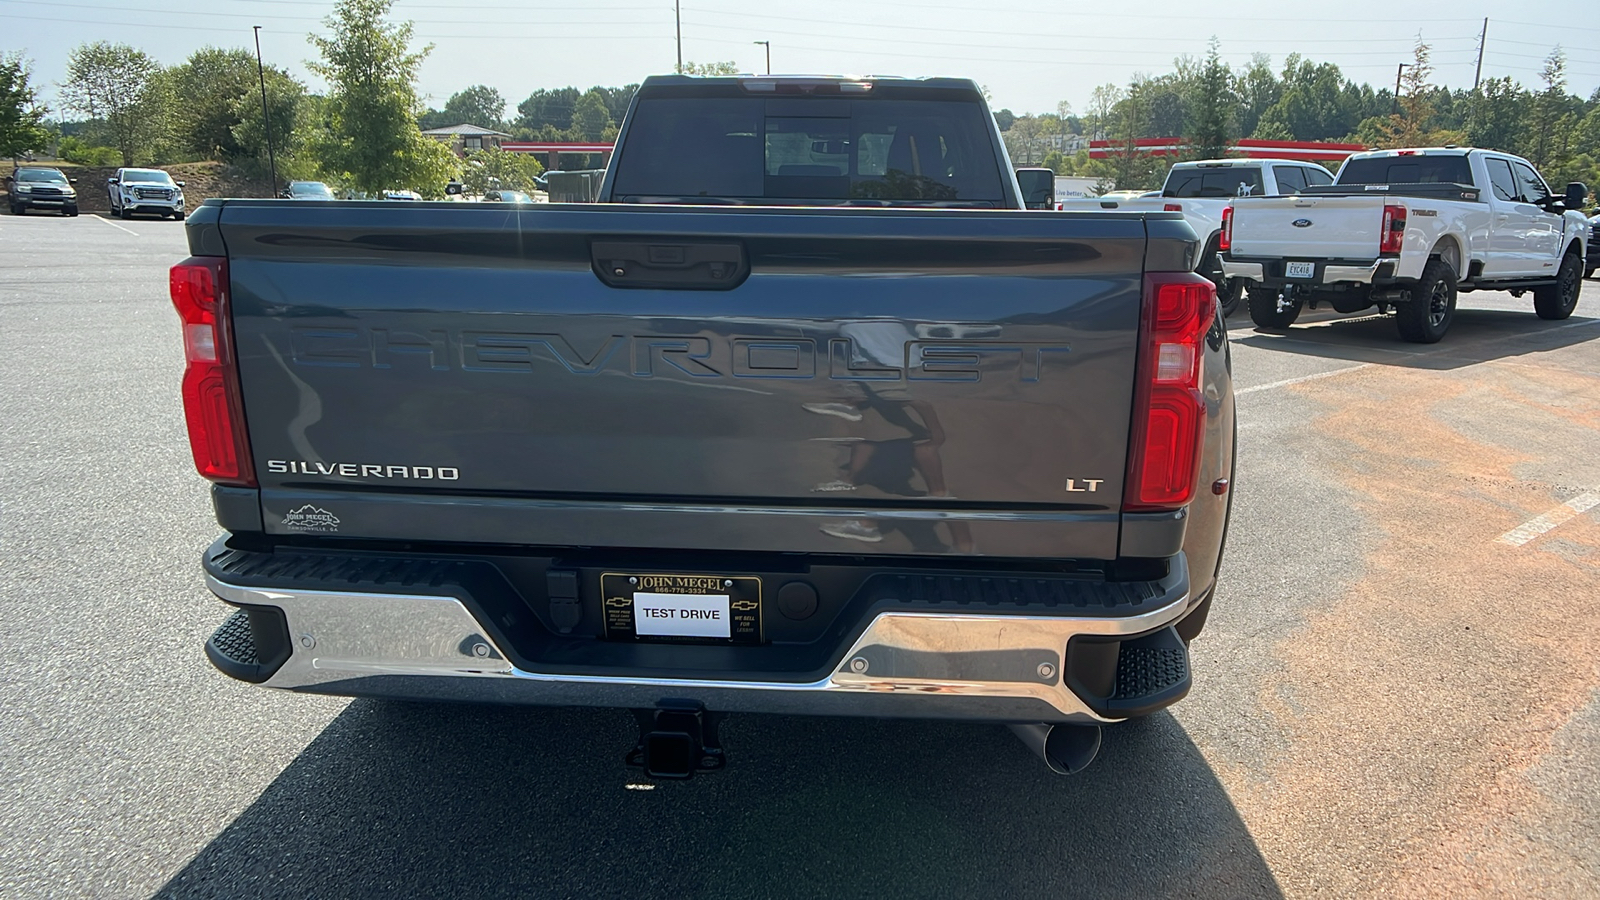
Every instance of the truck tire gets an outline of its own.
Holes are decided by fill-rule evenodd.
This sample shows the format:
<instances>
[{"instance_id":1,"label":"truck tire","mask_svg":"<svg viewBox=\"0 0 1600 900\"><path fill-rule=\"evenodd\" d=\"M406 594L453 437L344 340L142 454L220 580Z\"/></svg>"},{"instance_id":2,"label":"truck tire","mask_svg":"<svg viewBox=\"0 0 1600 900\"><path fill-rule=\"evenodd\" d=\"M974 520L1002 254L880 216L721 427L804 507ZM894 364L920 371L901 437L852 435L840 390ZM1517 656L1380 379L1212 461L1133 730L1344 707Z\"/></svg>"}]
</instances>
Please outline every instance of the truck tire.
<instances>
[{"instance_id":1,"label":"truck tire","mask_svg":"<svg viewBox=\"0 0 1600 900\"><path fill-rule=\"evenodd\" d=\"M1574 310L1581 290L1582 282L1580 277L1582 265L1577 256L1569 253L1563 259L1557 274L1555 283L1534 288L1534 305L1536 313L1542 320L1562 320L1568 318Z\"/></svg>"},{"instance_id":2,"label":"truck tire","mask_svg":"<svg viewBox=\"0 0 1600 900\"><path fill-rule=\"evenodd\" d=\"M1225 319L1237 312L1248 281L1242 278L1231 279L1224 277L1218 258L1219 248L1217 239L1212 239L1206 245L1196 268L1196 272L1211 281L1216 288L1218 306Z\"/></svg>"},{"instance_id":3,"label":"truck tire","mask_svg":"<svg viewBox=\"0 0 1600 900\"><path fill-rule=\"evenodd\" d=\"M123 205L118 211L119 217L124 220L130 220L132 217L132 213L130 209Z\"/></svg>"},{"instance_id":4,"label":"truck tire","mask_svg":"<svg viewBox=\"0 0 1600 900\"><path fill-rule=\"evenodd\" d=\"M1251 319L1259 328L1278 330L1286 329L1292 325L1302 310L1303 302L1298 297L1280 311L1278 305L1280 290L1261 286L1251 286L1248 290L1248 302Z\"/></svg>"},{"instance_id":5,"label":"truck tire","mask_svg":"<svg viewBox=\"0 0 1600 900\"><path fill-rule=\"evenodd\" d=\"M1412 288L1410 301L1397 305L1396 322L1400 337L1408 343L1436 343L1442 338L1453 320L1457 301L1457 281L1455 273L1449 264L1439 259L1432 259L1426 265L1419 280Z\"/></svg>"}]
</instances>

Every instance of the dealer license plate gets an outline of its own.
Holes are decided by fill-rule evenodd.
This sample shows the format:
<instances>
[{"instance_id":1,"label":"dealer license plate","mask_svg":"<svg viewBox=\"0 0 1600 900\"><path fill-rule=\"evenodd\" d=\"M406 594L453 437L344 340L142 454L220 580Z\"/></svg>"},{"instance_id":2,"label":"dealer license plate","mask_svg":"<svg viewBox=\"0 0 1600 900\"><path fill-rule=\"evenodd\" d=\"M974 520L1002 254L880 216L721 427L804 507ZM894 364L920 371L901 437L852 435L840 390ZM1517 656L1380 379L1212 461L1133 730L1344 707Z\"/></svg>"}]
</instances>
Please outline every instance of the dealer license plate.
<instances>
[{"instance_id":1,"label":"dealer license plate","mask_svg":"<svg viewBox=\"0 0 1600 900\"><path fill-rule=\"evenodd\" d=\"M1289 278L1310 278L1314 276L1315 272L1315 264L1310 262L1287 262L1286 267L1285 276Z\"/></svg>"},{"instance_id":2,"label":"dealer license plate","mask_svg":"<svg viewBox=\"0 0 1600 900\"><path fill-rule=\"evenodd\" d=\"M610 639L728 643L761 643L762 635L760 578L748 576L737 576L606 573L601 578L606 636Z\"/></svg>"}]
</instances>

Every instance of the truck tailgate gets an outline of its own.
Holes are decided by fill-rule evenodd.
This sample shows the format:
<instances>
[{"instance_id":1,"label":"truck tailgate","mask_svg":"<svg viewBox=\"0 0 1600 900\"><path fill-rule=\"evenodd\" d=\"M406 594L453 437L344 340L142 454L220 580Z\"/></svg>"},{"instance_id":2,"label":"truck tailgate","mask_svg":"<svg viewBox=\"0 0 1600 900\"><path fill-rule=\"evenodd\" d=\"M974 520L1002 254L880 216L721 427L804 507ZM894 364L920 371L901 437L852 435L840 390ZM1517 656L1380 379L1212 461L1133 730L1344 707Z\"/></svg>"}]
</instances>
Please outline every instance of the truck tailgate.
<instances>
[{"instance_id":1,"label":"truck tailgate","mask_svg":"<svg viewBox=\"0 0 1600 900\"><path fill-rule=\"evenodd\" d=\"M1142 218L986 211L567 206L520 209L460 204L299 204L229 200L213 226L229 257L232 314L249 435L269 533L317 530L319 521L350 537L866 553L962 553L1113 558L1128 438L1146 237ZM641 280L680 279L673 287L630 287Z\"/></svg>"},{"instance_id":2,"label":"truck tailgate","mask_svg":"<svg viewBox=\"0 0 1600 900\"><path fill-rule=\"evenodd\" d=\"M1233 201L1232 256L1239 258L1281 258L1288 257L1369 260L1377 258L1385 197L1377 196L1285 196L1241 199Z\"/></svg>"}]
</instances>

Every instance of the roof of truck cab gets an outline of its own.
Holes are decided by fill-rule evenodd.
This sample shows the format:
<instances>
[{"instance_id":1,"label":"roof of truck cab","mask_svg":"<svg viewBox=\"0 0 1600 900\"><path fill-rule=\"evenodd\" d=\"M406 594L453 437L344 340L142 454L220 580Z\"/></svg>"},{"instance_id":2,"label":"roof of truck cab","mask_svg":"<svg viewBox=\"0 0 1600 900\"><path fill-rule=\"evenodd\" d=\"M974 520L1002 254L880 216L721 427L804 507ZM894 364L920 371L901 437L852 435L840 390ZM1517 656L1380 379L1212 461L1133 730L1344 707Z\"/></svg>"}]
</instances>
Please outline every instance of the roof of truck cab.
<instances>
[{"instance_id":1,"label":"roof of truck cab","mask_svg":"<svg viewBox=\"0 0 1600 900\"><path fill-rule=\"evenodd\" d=\"M1211 167L1226 167L1252 165L1278 164L1302 166L1307 164L1306 161L1281 158L1270 158L1240 157L1190 161L1175 163L1171 168L1180 169Z\"/></svg>"},{"instance_id":2,"label":"roof of truck cab","mask_svg":"<svg viewBox=\"0 0 1600 900\"><path fill-rule=\"evenodd\" d=\"M673 75L648 75L641 84L641 88L674 85L742 85L749 82L806 83L830 82L859 84L864 83L970 91L979 91L977 84L972 79L947 77L926 77L916 78L886 75L797 74L777 75L764 75L744 74L723 76Z\"/></svg>"}]
</instances>

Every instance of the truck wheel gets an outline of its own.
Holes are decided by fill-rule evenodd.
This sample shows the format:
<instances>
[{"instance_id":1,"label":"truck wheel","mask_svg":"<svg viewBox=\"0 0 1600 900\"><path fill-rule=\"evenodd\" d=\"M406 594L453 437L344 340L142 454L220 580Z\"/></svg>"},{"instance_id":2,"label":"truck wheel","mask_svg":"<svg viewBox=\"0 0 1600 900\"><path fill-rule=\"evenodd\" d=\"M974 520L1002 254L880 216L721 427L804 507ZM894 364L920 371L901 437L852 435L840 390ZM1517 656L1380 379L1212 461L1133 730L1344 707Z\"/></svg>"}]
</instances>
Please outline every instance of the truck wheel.
<instances>
[{"instance_id":1,"label":"truck wheel","mask_svg":"<svg viewBox=\"0 0 1600 900\"><path fill-rule=\"evenodd\" d=\"M1580 274L1582 265L1576 255L1568 254L1563 259L1554 284L1534 288L1534 306L1538 317L1547 320L1562 320L1568 318L1574 310L1581 290Z\"/></svg>"},{"instance_id":2,"label":"truck wheel","mask_svg":"<svg viewBox=\"0 0 1600 900\"><path fill-rule=\"evenodd\" d=\"M132 213L130 209L124 206L118 210L119 217L124 220L130 220L132 217Z\"/></svg>"},{"instance_id":3,"label":"truck wheel","mask_svg":"<svg viewBox=\"0 0 1600 900\"><path fill-rule=\"evenodd\" d=\"M11 207L11 214L15 216L20 216L24 215L26 211L26 207L14 203Z\"/></svg>"},{"instance_id":4,"label":"truck wheel","mask_svg":"<svg viewBox=\"0 0 1600 900\"><path fill-rule=\"evenodd\" d=\"M1279 330L1286 329L1294 323L1301 311L1303 302L1297 297L1291 302L1279 309L1280 290L1261 286L1251 286L1248 290L1248 302L1251 319L1259 328Z\"/></svg>"},{"instance_id":5,"label":"truck wheel","mask_svg":"<svg viewBox=\"0 0 1600 900\"><path fill-rule=\"evenodd\" d=\"M1410 301L1398 305L1396 322L1400 337L1407 342L1420 343L1436 343L1443 337L1453 319L1457 300L1457 282L1455 273L1448 263L1435 258L1427 263L1418 282L1412 288Z\"/></svg>"}]
</instances>

